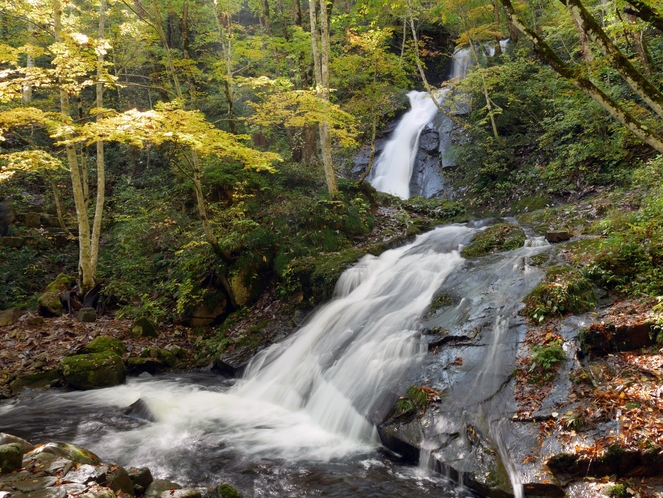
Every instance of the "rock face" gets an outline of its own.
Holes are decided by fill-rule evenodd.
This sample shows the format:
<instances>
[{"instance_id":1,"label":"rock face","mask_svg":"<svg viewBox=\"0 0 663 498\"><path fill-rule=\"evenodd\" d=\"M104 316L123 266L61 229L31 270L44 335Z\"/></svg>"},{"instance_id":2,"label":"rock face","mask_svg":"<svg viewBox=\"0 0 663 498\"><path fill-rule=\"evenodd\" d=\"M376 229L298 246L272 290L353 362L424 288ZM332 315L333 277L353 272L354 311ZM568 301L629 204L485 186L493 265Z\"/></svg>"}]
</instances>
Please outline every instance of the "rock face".
<instances>
[{"instance_id":1,"label":"rock face","mask_svg":"<svg viewBox=\"0 0 663 498\"><path fill-rule=\"evenodd\" d=\"M6 310L0 311L0 327L10 326L15 324L21 316L21 310L17 308L11 308Z\"/></svg>"},{"instance_id":2,"label":"rock face","mask_svg":"<svg viewBox=\"0 0 663 498\"><path fill-rule=\"evenodd\" d=\"M75 284L75 278L64 274L59 274L53 282L48 285L45 292L38 300L38 313L43 316L49 317L62 315L63 310L63 306L60 298L61 294Z\"/></svg>"},{"instance_id":3,"label":"rock face","mask_svg":"<svg viewBox=\"0 0 663 498\"><path fill-rule=\"evenodd\" d=\"M126 376L126 369L122 360L116 353L108 351L103 352L86 354L72 356L64 359L62 363L62 370L64 378L68 384L77 389L86 390L113 386L124 383Z\"/></svg>"}]
</instances>

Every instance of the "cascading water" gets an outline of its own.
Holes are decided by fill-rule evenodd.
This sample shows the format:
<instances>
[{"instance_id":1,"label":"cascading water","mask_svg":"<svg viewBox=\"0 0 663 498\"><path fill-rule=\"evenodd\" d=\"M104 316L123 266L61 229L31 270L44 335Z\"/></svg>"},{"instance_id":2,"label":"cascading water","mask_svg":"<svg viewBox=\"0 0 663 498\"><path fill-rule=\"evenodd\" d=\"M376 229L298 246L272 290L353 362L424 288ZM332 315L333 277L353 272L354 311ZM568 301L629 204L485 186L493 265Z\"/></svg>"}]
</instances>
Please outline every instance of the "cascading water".
<instances>
[{"instance_id":1,"label":"cascading water","mask_svg":"<svg viewBox=\"0 0 663 498\"><path fill-rule=\"evenodd\" d=\"M424 127L434 118L438 111L437 107L427 92L412 91L407 94L410 101L411 109L401 119L391 138L387 143L376 162L374 172L370 180L371 184L379 191L389 193L404 199L410 198L410 179L414 162L418 148L419 137ZM438 95L438 101L443 100L446 90Z\"/></svg>"},{"instance_id":2,"label":"cascading water","mask_svg":"<svg viewBox=\"0 0 663 498\"><path fill-rule=\"evenodd\" d=\"M306 462L308 472L320 471L318 465L334 465L335 459L371 454L378 445L374 423L384 418L411 371L416 371L427 351L421 335L421 318L439 287L449 275L464 264L457 250L478 230L457 225L441 227L418 237L414 243L384 253L379 257L367 256L343 274L336 287L336 298L320 309L298 333L258 354L247 367L245 378L230 386L180 382L180 377L135 379L125 385L96 391L49 394L0 408L0 428L33 440L37 435L73 441L100 454L102 458L128 465L149 466L156 475L201 483L220 472L215 462L269 461ZM121 415L121 410L140 399L155 420L148 423ZM381 469L387 464L368 458L360 465ZM382 496L402 496L412 491L399 491L397 486ZM53 413L61 414L57 424L42 419ZM263 485L255 479L251 484L256 489ZM336 496L347 496L346 489ZM282 495L303 496L308 493Z\"/></svg>"}]
</instances>

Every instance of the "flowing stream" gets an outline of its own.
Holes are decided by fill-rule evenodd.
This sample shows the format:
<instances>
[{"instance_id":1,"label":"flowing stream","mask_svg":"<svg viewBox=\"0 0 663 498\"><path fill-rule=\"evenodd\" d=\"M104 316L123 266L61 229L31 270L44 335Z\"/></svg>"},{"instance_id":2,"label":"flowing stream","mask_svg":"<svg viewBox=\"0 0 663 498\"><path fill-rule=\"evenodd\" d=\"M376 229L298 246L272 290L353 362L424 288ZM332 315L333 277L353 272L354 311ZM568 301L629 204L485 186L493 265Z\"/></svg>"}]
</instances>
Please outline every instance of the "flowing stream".
<instances>
[{"instance_id":1,"label":"flowing stream","mask_svg":"<svg viewBox=\"0 0 663 498\"><path fill-rule=\"evenodd\" d=\"M224 479L239 487L248 496L308 496L319 492L326 496L374 496L377 488L380 496L456 496L465 493L442 479L399 464L380 448L374 424L382 420L411 373L417 370L427 350L421 334L421 318L437 290L447 277L465 263L457 251L478 229L452 224L419 236L413 243L384 253L379 257L367 256L343 274L337 285L335 298L316 312L309 322L291 337L263 351L252 360L243 379L230 382L206 373L132 378L126 385L88 392L31 393L0 406L0 429L36 441L61 440L74 442L97 452L103 459L126 465L147 466L157 475L185 483L209 485ZM141 399L151 421L125 415L123 409Z\"/></svg>"}]
</instances>

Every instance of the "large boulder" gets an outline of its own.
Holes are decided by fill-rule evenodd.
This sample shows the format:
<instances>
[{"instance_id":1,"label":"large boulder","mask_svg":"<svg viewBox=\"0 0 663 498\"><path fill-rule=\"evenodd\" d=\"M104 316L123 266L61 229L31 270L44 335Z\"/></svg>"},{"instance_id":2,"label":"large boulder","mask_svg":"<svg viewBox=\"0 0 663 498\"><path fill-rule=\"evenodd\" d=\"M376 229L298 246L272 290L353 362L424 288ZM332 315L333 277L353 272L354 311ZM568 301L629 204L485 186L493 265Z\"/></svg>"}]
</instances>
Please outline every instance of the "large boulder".
<instances>
[{"instance_id":1,"label":"large boulder","mask_svg":"<svg viewBox=\"0 0 663 498\"><path fill-rule=\"evenodd\" d=\"M131 327L131 335L135 338L157 337L157 333L153 324L145 317L140 317L134 321Z\"/></svg>"},{"instance_id":2,"label":"large boulder","mask_svg":"<svg viewBox=\"0 0 663 498\"><path fill-rule=\"evenodd\" d=\"M127 349L121 340L108 336L99 336L94 339L84 348L83 353L88 353L113 352L119 356L121 356L126 353Z\"/></svg>"},{"instance_id":3,"label":"large boulder","mask_svg":"<svg viewBox=\"0 0 663 498\"><path fill-rule=\"evenodd\" d=\"M30 458L43 453L53 455L56 457L63 457L77 463L92 465L96 465L100 464L100 458L90 451L69 443L48 443L46 444L40 445L26 455L26 458Z\"/></svg>"},{"instance_id":4,"label":"large boulder","mask_svg":"<svg viewBox=\"0 0 663 498\"><path fill-rule=\"evenodd\" d=\"M157 498L161 497L162 493L174 490L181 489L181 486L176 483L163 479L157 479L150 483L146 490L144 494L145 498Z\"/></svg>"},{"instance_id":5,"label":"large boulder","mask_svg":"<svg viewBox=\"0 0 663 498\"><path fill-rule=\"evenodd\" d=\"M0 433L0 445L11 444L17 444L21 446L23 454L31 451L36 447L29 442L19 437L10 434L4 433Z\"/></svg>"},{"instance_id":6,"label":"large boulder","mask_svg":"<svg viewBox=\"0 0 663 498\"><path fill-rule=\"evenodd\" d=\"M66 358L62 361L62 369L63 375L68 384L77 389L86 390L113 386L124 383L126 376L126 369L120 356L111 351L105 351L103 352L77 355Z\"/></svg>"},{"instance_id":7,"label":"large boulder","mask_svg":"<svg viewBox=\"0 0 663 498\"><path fill-rule=\"evenodd\" d=\"M0 311L0 327L3 327L13 325L16 323L21 315L21 310L17 308L11 308L6 310Z\"/></svg>"},{"instance_id":8,"label":"large boulder","mask_svg":"<svg viewBox=\"0 0 663 498\"><path fill-rule=\"evenodd\" d=\"M22 463L23 449L21 445L17 443L6 444L0 445L0 474L9 473L19 469L22 467Z\"/></svg>"},{"instance_id":9,"label":"large boulder","mask_svg":"<svg viewBox=\"0 0 663 498\"><path fill-rule=\"evenodd\" d=\"M159 348L147 347L141 353L139 357L130 357L127 361L129 371L133 374L141 372L153 372L164 369L176 367L178 361L174 354L167 350Z\"/></svg>"},{"instance_id":10,"label":"large boulder","mask_svg":"<svg viewBox=\"0 0 663 498\"><path fill-rule=\"evenodd\" d=\"M218 494L220 498L243 498L242 494L236 489L227 483L222 483L224 484L219 485L217 489Z\"/></svg>"},{"instance_id":11,"label":"large boulder","mask_svg":"<svg viewBox=\"0 0 663 498\"><path fill-rule=\"evenodd\" d=\"M61 294L74 285L76 281L75 278L64 274L59 274L55 280L48 285L45 292L38 300L38 311L41 316L61 316L63 311L63 306L60 298Z\"/></svg>"}]
</instances>

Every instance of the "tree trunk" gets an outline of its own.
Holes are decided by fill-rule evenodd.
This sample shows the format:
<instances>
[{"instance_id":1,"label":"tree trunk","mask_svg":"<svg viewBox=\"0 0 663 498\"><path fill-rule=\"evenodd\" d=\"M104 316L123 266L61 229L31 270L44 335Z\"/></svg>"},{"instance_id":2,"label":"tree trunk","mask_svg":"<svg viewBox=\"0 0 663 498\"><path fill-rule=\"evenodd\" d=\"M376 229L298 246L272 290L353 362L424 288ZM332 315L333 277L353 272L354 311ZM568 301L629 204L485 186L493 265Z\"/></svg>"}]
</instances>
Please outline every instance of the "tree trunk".
<instances>
[{"instance_id":1,"label":"tree trunk","mask_svg":"<svg viewBox=\"0 0 663 498\"><path fill-rule=\"evenodd\" d=\"M625 9L625 13L634 15L647 22L659 30L663 32L663 14L659 9L658 11L651 7L641 0L625 0L635 8L633 9Z\"/></svg>"},{"instance_id":2,"label":"tree trunk","mask_svg":"<svg viewBox=\"0 0 663 498\"><path fill-rule=\"evenodd\" d=\"M581 50L582 59L587 63L592 63L594 59L588 37L582 28L579 20L576 16L572 16L573 21L576 27L578 33Z\"/></svg>"},{"instance_id":3,"label":"tree trunk","mask_svg":"<svg viewBox=\"0 0 663 498\"><path fill-rule=\"evenodd\" d=\"M96 148L97 184L95 211L93 222L91 245L91 262L92 270L96 273L98 260L100 236L105 196L105 168L104 145L103 141L97 141ZM103 82L102 84L104 56L100 50L97 60L96 108L103 109ZM98 35L100 43L103 43L105 36L105 22L106 0L100 0L99 11L99 24ZM97 114L97 121L101 120L101 114Z\"/></svg>"},{"instance_id":4,"label":"tree trunk","mask_svg":"<svg viewBox=\"0 0 663 498\"><path fill-rule=\"evenodd\" d=\"M532 42L538 55L559 74L568 80L602 106L610 115L621 123L636 136L659 152L663 154L663 137L653 133L638 121L625 109L592 83L588 78L584 77L581 71L566 64L538 34L524 24L517 15L510 0L500 0L505 8L510 20L518 30Z\"/></svg>"},{"instance_id":5,"label":"tree trunk","mask_svg":"<svg viewBox=\"0 0 663 498\"><path fill-rule=\"evenodd\" d=\"M578 19L581 28L596 44L604 55L627 83L648 105L659 117L663 118L663 94L648 80L641 74L611 41L598 23L585 8L579 0L559 0L570 10L572 15Z\"/></svg>"},{"instance_id":6,"label":"tree trunk","mask_svg":"<svg viewBox=\"0 0 663 498\"><path fill-rule=\"evenodd\" d=\"M493 8L493 13L494 23L497 30L500 24L499 4L499 0L492 0ZM496 36L495 39L496 46L495 47L495 56L500 56L502 53L501 43L500 45L501 40L500 36Z\"/></svg>"},{"instance_id":7,"label":"tree trunk","mask_svg":"<svg viewBox=\"0 0 663 498\"><path fill-rule=\"evenodd\" d=\"M84 294L94 286L94 274L91 264L90 241L90 230L79 167L75 147L66 145L66 151L71 177L79 231L79 268L81 293ZM62 10L60 0L53 0L54 29L56 42L62 42L63 38L62 31L61 16ZM71 111L68 93L61 86L60 91L60 106L61 112L66 118L70 118Z\"/></svg>"},{"instance_id":8,"label":"tree trunk","mask_svg":"<svg viewBox=\"0 0 663 498\"><path fill-rule=\"evenodd\" d=\"M271 36L272 32L270 14L270 9L268 0L261 0L261 22L265 31L265 33Z\"/></svg>"}]
</instances>

